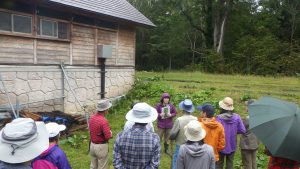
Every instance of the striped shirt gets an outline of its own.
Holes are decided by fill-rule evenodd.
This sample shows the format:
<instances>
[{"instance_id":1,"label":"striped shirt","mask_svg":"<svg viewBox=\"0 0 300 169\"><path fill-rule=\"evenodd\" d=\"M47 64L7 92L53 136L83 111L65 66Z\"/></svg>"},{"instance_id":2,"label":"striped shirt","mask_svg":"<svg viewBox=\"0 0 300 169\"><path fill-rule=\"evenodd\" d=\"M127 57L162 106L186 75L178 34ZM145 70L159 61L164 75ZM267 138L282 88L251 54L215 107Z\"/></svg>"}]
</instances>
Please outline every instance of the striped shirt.
<instances>
[{"instance_id":1,"label":"striped shirt","mask_svg":"<svg viewBox=\"0 0 300 169\"><path fill-rule=\"evenodd\" d=\"M113 164L116 169L149 169L147 168L156 169L159 167L160 157L160 142L159 137L157 134L147 130L145 126L135 124L131 130L125 131L119 133L114 144L113 157Z\"/></svg>"},{"instance_id":2,"label":"striped shirt","mask_svg":"<svg viewBox=\"0 0 300 169\"><path fill-rule=\"evenodd\" d=\"M96 113L90 118L89 122L89 126L91 142L92 142L95 144L99 144L105 142L107 142L112 136L112 135L109 124L107 120L102 113Z\"/></svg>"}]
</instances>

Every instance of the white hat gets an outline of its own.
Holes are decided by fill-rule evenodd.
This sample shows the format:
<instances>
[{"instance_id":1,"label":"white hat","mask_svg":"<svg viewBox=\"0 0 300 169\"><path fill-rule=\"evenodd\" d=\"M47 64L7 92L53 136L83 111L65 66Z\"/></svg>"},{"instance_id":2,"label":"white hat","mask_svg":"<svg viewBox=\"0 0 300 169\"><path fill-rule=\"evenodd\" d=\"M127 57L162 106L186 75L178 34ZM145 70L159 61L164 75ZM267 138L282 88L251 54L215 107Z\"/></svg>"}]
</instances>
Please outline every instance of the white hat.
<instances>
[{"instance_id":1,"label":"white hat","mask_svg":"<svg viewBox=\"0 0 300 169\"><path fill-rule=\"evenodd\" d=\"M187 140L192 141L199 141L203 139L206 135L206 131L201 127L201 123L199 121L193 120L189 122L184 128L185 132L185 137L186 135Z\"/></svg>"},{"instance_id":2,"label":"white hat","mask_svg":"<svg viewBox=\"0 0 300 169\"><path fill-rule=\"evenodd\" d=\"M51 138L57 136L60 132L65 130L66 128L66 126L64 125L60 125L54 122L51 122L46 124L46 128L49 134L49 138Z\"/></svg>"},{"instance_id":3,"label":"white hat","mask_svg":"<svg viewBox=\"0 0 300 169\"><path fill-rule=\"evenodd\" d=\"M231 111L234 110L233 103L233 99L229 97L225 97L224 99L219 102L219 105L222 109Z\"/></svg>"},{"instance_id":4,"label":"white hat","mask_svg":"<svg viewBox=\"0 0 300 169\"><path fill-rule=\"evenodd\" d=\"M144 103L138 103L134 105L133 109L132 109L126 114L126 118L129 122L130 121L137 123L149 123L155 121L157 118L158 114L155 108L152 107L146 103L142 102Z\"/></svg>"},{"instance_id":5,"label":"white hat","mask_svg":"<svg viewBox=\"0 0 300 169\"><path fill-rule=\"evenodd\" d=\"M18 118L7 124L5 126L0 132L0 161L3 161L7 163L23 163L31 160L35 158L48 148L49 144L48 132L47 131L44 122L35 122L29 118Z\"/></svg>"},{"instance_id":6,"label":"white hat","mask_svg":"<svg viewBox=\"0 0 300 169\"><path fill-rule=\"evenodd\" d=\"M101 100L97 103L96 107L96 111L100 112L103 111L108 110L112 105L112 104L109 100L103 99L105 100Z\"/></svg>"}]
</instances>

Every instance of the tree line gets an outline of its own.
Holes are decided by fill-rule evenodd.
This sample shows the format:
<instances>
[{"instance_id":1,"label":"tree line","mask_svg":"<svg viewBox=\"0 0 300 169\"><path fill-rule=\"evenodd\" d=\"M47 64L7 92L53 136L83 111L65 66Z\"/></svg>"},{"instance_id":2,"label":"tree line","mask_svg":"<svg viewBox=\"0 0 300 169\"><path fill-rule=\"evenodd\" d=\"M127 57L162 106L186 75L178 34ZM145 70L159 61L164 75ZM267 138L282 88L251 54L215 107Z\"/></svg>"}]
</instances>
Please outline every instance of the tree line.
<instances>
[{"instance_id":1,"label":"tree line","mask_svg":"<svg viewBox=\"0 0 300 169\"><path fill-rule=\"evenodd\" d=\"M234 73L247 74L270 75L278 74L287 75L294 75L300 72L300 0L127 0L153 22L157 26L151 29L143 28L137 28L137 39L136 66L138 70L170 70L181 69L196 70L214 73Z\"/></svg>"}]
</instances>

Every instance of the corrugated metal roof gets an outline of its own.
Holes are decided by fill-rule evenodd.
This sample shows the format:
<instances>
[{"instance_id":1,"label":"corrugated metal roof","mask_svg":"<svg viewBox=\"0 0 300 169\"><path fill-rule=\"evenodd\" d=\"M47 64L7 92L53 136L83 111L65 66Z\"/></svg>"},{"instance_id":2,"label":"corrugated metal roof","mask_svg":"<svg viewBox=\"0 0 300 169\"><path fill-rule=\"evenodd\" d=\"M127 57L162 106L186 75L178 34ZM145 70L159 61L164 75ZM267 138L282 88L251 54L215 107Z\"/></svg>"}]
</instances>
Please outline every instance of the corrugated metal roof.
<instances>
[{"instance_id":1,"label":"corrugated metal roof","mask_svg":"<svg viewBox=\"0 0 300 169\"><path fill-rule=\"evenodd\" d=\"M141 13L128 2L125 0L48 0L49 2L53 2L69 6L78 8L92 12L107 15L118 18L133 22L147 26L155 26L152 22Z\"/></svg>"}]
</instances>

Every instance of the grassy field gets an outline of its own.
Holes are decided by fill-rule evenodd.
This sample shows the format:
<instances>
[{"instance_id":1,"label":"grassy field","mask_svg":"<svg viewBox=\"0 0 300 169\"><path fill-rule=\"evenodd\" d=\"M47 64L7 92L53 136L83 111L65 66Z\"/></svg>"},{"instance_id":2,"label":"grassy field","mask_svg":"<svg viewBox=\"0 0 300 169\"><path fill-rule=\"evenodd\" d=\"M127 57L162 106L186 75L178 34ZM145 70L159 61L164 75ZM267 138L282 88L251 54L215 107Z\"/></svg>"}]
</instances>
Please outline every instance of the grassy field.
<instances>
[{"instance_id":1,"label":"grassy field","mask_svg":"<svg viewBox=\"0 0 300 169\"><path fill-rule=\"evenodd\" d=\"M131 101L136 100L145 101L154 106L158 102L160 94L164 91L171 92L174 98L172 102L177 106L180 99L187 97L195 98L195 104L201 104L208 101L215 103L226 96L231 96L234 100L235 110L243 117L247 116L244 110L244 100L248 98L258 98L262 96L270 96L287 100L300 104L300 78L284 77L262 77L252 76L230 75L220 75L206 74L198 72L180 72L164 73L142 72L137 72L135 76L143 80L152 84L150 85L145 83L144 86L140 86L134 91L124 100L119 103L112 109L107 117L110 123L113 133L114 138L109 142L110 154L110 168L113 168L112 163L112 149L114 140L118 132L120 132L125 122L125 115L130 108ZM89 169L90 158L87 153L88 147L87 132L79 132L73 137L66 139L62 139L62 142L61 146L65 151L71 164L74 169ZM259 168L264 169L267 163L268 159L262 152L264 147L261 145L257 158L259 164ZM170 158L164 154L162 154L160 169L166 169L170 168ZM240 151L237 150L235 158L235 168L241 168ZM196 113L193 115L197 116L200 114ZM177 116L180 116L180 111Z\"/></svg>"}]
</instances>

